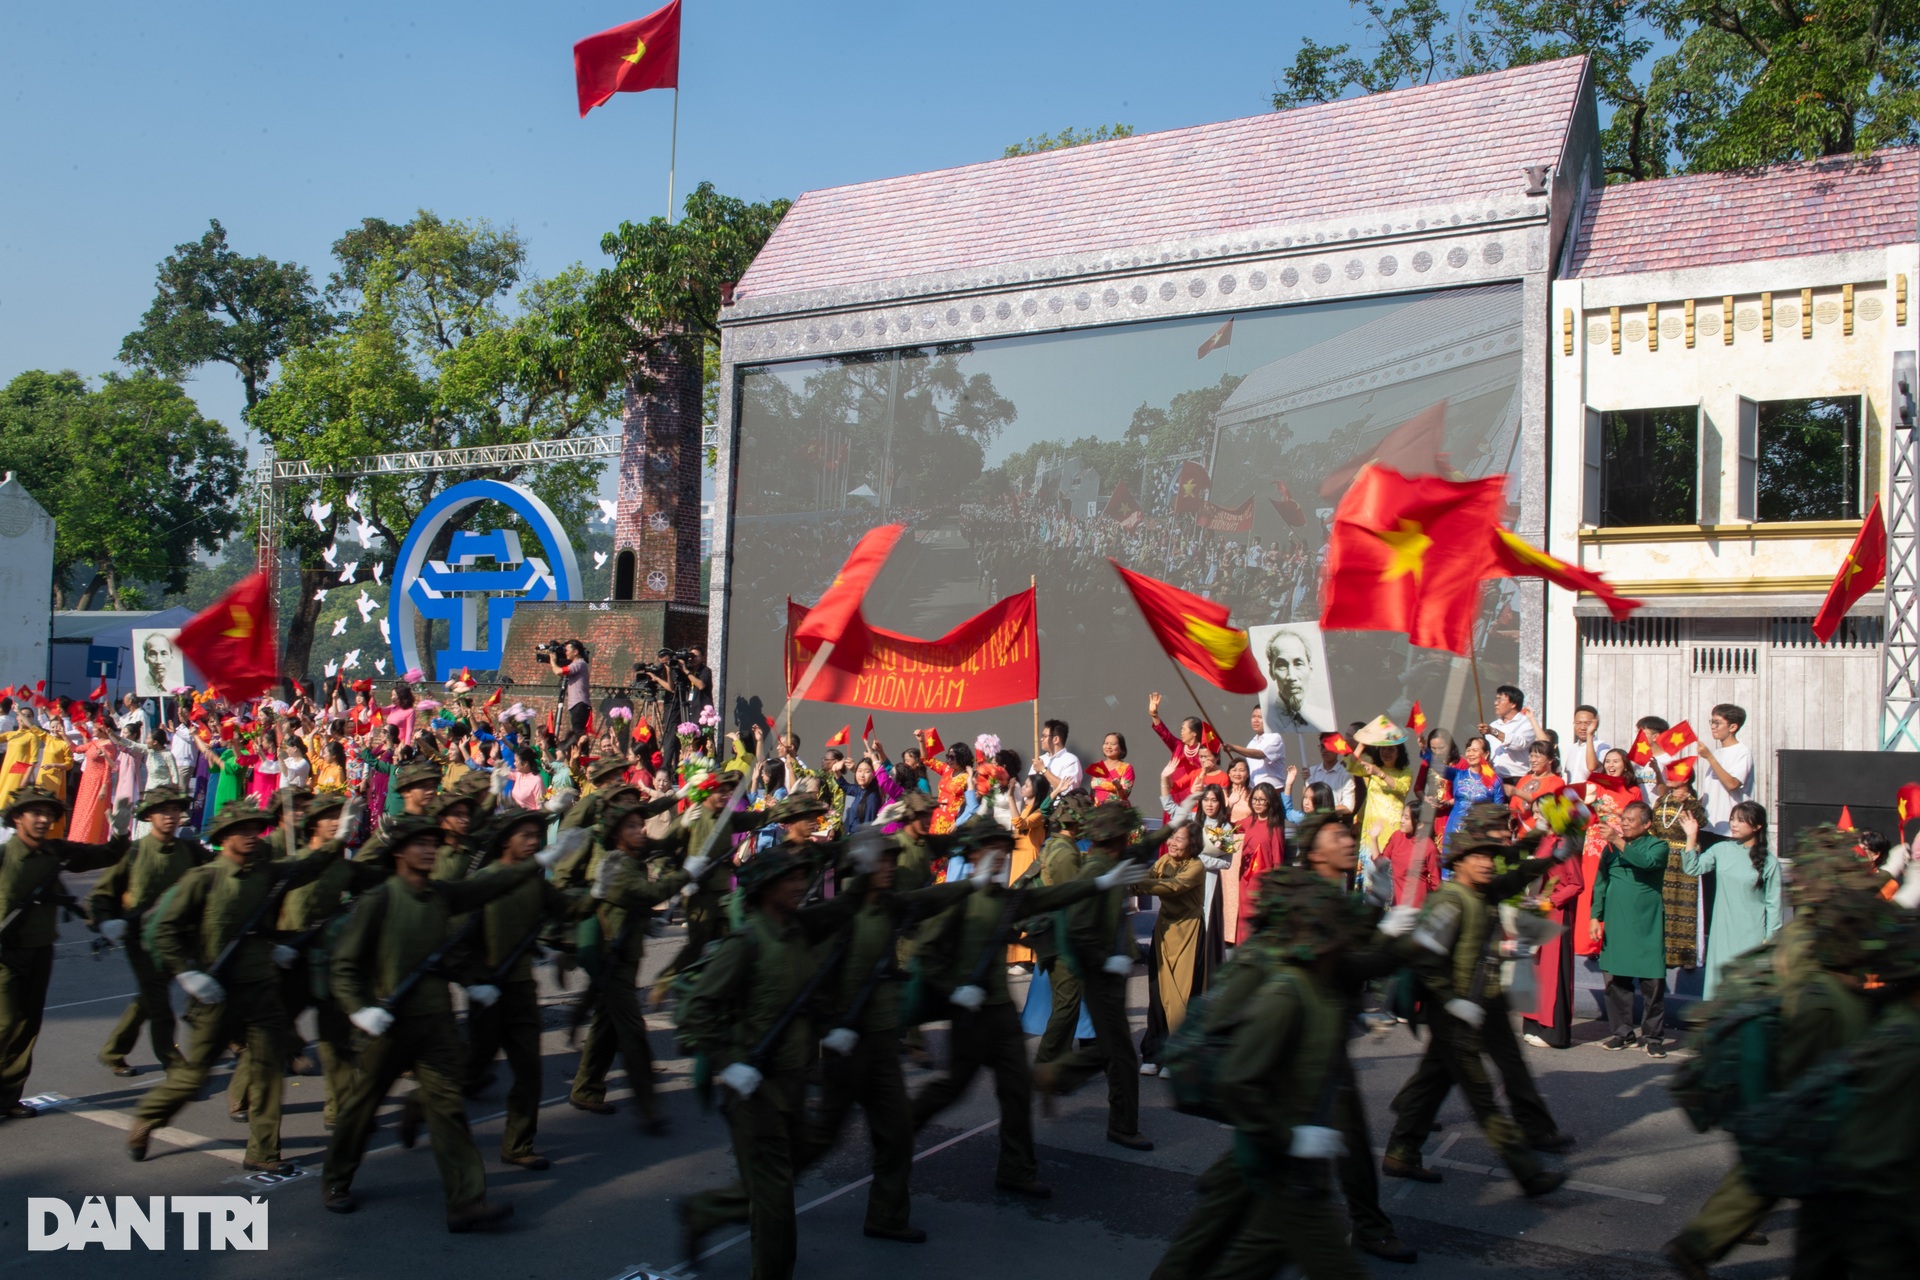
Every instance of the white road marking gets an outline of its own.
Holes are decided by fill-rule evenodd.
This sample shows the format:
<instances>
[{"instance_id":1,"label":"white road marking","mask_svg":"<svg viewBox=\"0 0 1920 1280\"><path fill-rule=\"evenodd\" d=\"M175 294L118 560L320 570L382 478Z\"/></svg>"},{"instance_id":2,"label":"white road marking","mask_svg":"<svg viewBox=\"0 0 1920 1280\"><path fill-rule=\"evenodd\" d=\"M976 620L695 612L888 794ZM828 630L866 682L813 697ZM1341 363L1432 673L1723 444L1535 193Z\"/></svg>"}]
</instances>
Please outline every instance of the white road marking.
<instances>
[{"instance_id":1,"label":"white road marking","mask_svg":"<svg viewBox=\"0 0 1920 1280\"><path fill-rule=\"evenodd\" d=\"M43 1012L47 1012L105 1002L134 999L137 993L126 993L121 995L109 996L60 1004L44 1006Z\"/></svg>"}]
</instances>

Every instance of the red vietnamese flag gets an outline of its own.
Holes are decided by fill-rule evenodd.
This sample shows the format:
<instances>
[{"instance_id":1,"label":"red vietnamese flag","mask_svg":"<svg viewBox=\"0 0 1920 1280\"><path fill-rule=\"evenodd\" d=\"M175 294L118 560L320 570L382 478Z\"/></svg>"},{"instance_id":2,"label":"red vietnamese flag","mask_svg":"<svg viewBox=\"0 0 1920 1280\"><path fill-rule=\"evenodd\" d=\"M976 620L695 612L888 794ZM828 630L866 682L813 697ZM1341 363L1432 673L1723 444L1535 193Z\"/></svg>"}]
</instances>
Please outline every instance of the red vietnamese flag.
<instances>
[{"instance_id":1,"label":"red vietnamese flag","mask_svg":"<svg viewBox=\"0 0 1920 1280\"><path fill-rule=\"evenodd\" d=\"M826 740L824 745L828 747L841 747L849 744L851 736L851 726L847 725Z\"/></svg>"},{"instance_id":2,"label":"red vietnamese flag","mask_svg":"<svg viewBox=\"0 0 1920 1280\"><path fill-rule=\"evenodd\" d=\"M1489 553L1491 567L1482 578L1538 577L1570 590L1588 592L1602 601L1615 621L1623 620L1640 607L1642 602L1621 596L1599 575L1560 560L1533 546L1508 529L1496 526L1493 530Z\"/></svg>"},{"instance_id":3,"label":"red vietnamese flag","mask_svg":"<svg viewBox=\"0 0 1920 1280\"><path fill-rule=\"evenodd\" d=\"M1360 473L1335 510L1325 561L1320 622L1324 629L1404 631L1415 646L1469 654L1489 529L1497 525L1507 478L1501 474L1464 482L1430 477L1411 478L1381 466L1367 466Z\"/></svg>"},{"instance_id":4,"label":"red vietnamese flag","mask_svg":"<svg viewBox=\"0 0 1920 1280\"><path fill-rule=\"evenodd\" d=\"M1483 759L1478 766L1478 772L1484 786L1495 789L1499 784L1498 776L1490 761Z\"/></svg>"},{"instance_id":5,"label":"red vietnamese flag","mask_svg":"<svg viewBox=\"0 0 1920 1280\"><path fill-rule=\"evenodd\" d=\"M1900 787L1897 794L1896 809L1903 836L1906 824L1920 817L1920 783L1909 782Z\"/></svg>"},{"instance_id":6,"label":"red vietnamese flag","mask_svg":"<svg viewBox=\"0 0 1920 1280\"><path fill-rule=\"evenodd\" d=\"M1658 748L1661 754L1671 757L1688 747L1697 743L1698 739L1689 722L1683 720L1658 736Z\"/></svg>"},{"instance_id":7,"label":"red vietnamese flag","mask_svg":"<svg viewBox=\"0 0 1920 1280\"><path fill-rule=\"evenodd\" d=\"M1229 610L1223 605L1198 597L1152 578L1128 570L1108 558L1133 597L1156 640L1170 657L1208 682L1230 693L1260 693L1267 685L1252 656L1247 632L1229 626Z\"/></svg>"},{"instance_id":8,"label":"red vietnamese flag","mask_svg":"<svg viewBox=\"0 0 1920 1280\"><path fill-rule=\"evenodd\" d=\"M1887 569L1887 535L1879 499L1876 495L1861 528L1847 554L1812 625L1813 634L1823 644L1829 642L1850 608L1884 579Z\"/></svg>"},{"instance_id":9,"label":"red vietnamese flag","mask_svg":"<svg viewBox=\"0 0 1920 1280\"><path fill-rule=\"evenodd\" d=\"M573 45L579 110L582 117L618 92L634 92L677 87L681 19L680 0L672 0L668 5L645 17L584 38Z\"/></svg>"},{"instance_id":10,"label":"red vietnamese flag","mask_svg":"<svg viewBox=\"0 0 1920 1280\"><path fill-rule=\"evenodd\" d=\"M1343 492L1369 462L1408 475L1443 475L1449 470L1443 450L1447 402L1443 400L1417 413L1394 428L1363 456L1356 457L1325 477L1318 488L1320 497L1332 498Z\"/></svg>"},{"instance_id":11,"label":"red vietnamese flag","mask_svg":"<svg viewBox=\"0 0 1920 1280\"><path fill-rule=\"evenodd\" d=\"M1428 724L1428 720L1423 711L1419 700L1414 700L1408 719L1408 731L1417 736L1423 734Z\"/></svg>"},{"instance_id":12,"label":"red vietnamese flag","mask_svg":"<svg viewBox=\"0 0 1920 1280\"><path fill-rule=\"evenodd\" d=\"M1140 513L1141 509L1125 479L1120 479L1116 483L1102 512L1103 517L1123 521Z\"/></svg>"},{"instance_id":13,"label":"red vietnamese flag","mask_svg":"<svg viewBox=\"0 0 1920 1280\"><path fill-rule=\"evenodd\" d=\"M1645 767L1651 763L1655 754L1654 747L1646 729L1642 728L1638 732L1627 753L1629 761L1637 767Z\"/></svg>"},{"instance_id":14,"label":"red vietnamese flag","mask_svg":"<svg viewBox=\"0 0 1920 1280\"><path fill-rule=\"evenodd\" d=\"M868 714L862 733L862 743L871 741L873 735L874 723L872 715Z\"/></svg>"},{"instance_id":15,"label":"red vietnamese flag","mask_svg":"<svg viewBox=\"0 0 1920 1280\"><path fill-rule=\"evenodd\" d=\"M946 748L936 727L931 727L926 729L915 731L916 737L921 744L923 759L931 759L943 753Z\"/></svg>"},{"instance_id":16,"label":"red vietnamese flag","mask_svg":"<svg viewBox=\"0 0 1920 1280\"><path fill-rule=\"evenodd\" d=\"M1320 744L1323 749L1330 751L1339 756L1352 755L1353 751L1351 744L1338 732L1321 733Z\"/></svg>"},{"instance_id":17,"label":"red vietnamese flag","mask_svg":"<svg viewBox=\"0 0 1920 1280\"><path fill-rule=\"evenodd\" d=\"M1182 463L1176 478L1173 514L1197 513L1205 510L1211 482L1206 469L1194 460Z\"/></svg>"},{"instance_id":18,"label":"red vietnamese flag","mask_svg":"<svg viewBox=\"0 0 1920 1280\"><path fill-rule=\"evenodd\" d=\"M87 695L86 701L97 702L104 700L107 696L108 690L108 682L106 676L102 674L96 686Z\"/></svg>"},{"instance_id":19,"label":"red vietnamese flag","mask_svg":"<svg viewBox=\"0 0 1920 1280\"><path fill-rule=\"evenodd\" d=\"M1230 317L1226 322L1210 335L1198 348L1197 359L1203 359L1214 351L1231 345L1234 319Z\"/></svg>"},{"instance_id":20,"label":"red vietnamese flag","mask_svg":"<svg viewBox=\"0 0 1920 1280\"><path fill-rule=\"evenodd\" d=\"M835 664L851 669L865 653L869 643L866 623L861 611L865 595L906 527L898 523L871 528L859 539L831 584L792 633L795 641L812 641L814 645L835 644Z\"/></svg>"},{"instance_id":21,"label":"red vietnamese flag","mask_svg":"<svg viewBox=\"0 0 1920 1280\"><path fill-rule=\"evenodd\" d=\"M257 571L240 580L221 597L182 626L173 644L229 701L244 701L270 688L278 677L277 630L271 584L266 573Z\"/></svg>"},{"instance_id":22,"label":"red vietnamese flag","mask_svg":"<svg viewBox=\"0 0 1920 1280\"><path fill-rule=\"evenodd\" d=\"M1280 496L1276 499L1269 499L1275 510L1287 524L1296 527L1305 526L1307 518L1304 510L1295 499L1284 482L1276 480L1274 485Z\"/></svg>"}]
</instances>

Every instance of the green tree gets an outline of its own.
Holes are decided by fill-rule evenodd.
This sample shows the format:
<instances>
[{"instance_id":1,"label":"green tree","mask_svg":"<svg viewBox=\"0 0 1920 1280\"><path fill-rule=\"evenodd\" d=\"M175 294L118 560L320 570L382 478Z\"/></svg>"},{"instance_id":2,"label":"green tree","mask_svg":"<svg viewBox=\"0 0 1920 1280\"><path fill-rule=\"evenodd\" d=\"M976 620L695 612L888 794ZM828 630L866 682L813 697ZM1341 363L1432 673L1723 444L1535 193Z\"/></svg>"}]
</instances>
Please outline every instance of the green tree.
<instances>
[{"instance_id":1,"label":"green tree","mask_svg":"<svg viewBox=\"0 0 1920 1280\"><path fill-rule=\"evenodd\" d=\"M577 267L545 280L523 281L525 244L516 232L421 212L405 225L370 218L336 242L329 300L342 310L337 331L286 355L278 380L253 410L252 421L281 456L331 467L365 454L559 439L596 432L618 412L619 353L586 317L587 272ZM296 596L287 603L286 665L293 672L309 670L318 622L342 615L354 593L349 587L327 605L316 593L346 586L322 556L354 519L344 499L357 492L366 521L388 549L397 548L423 505L448 486L477 477L525 481L571 526L586 523L599 465L582 462L327 481L297 504L317 498L333 508L322 522L291 510L282 545L294 553L301 572ZM359 560L355 582L369 581L375 559L349 540L337 560ZM380 653L381 645L357 631L349 646ZM450 524L428 555L442 557L455 529ZM424 625L419 637L423 653L434 647Z\"/></svg>"},{"instance_id":2,"label":"green tree","mask_svg":"<svg viewBox=\"0 0 1920 1280\"><path fill-rule=\"evenodd\" d=\"M87 572L74 607L91 608L103 591L115 608L135 608L144 603L140 583L156 583L164 591L182 590L199 552L216 550L240 522L232 503L243 473L244 454L220 422L205 418L177 382L150 374L108 375L96 391L74 372L29 371L16 376L0 394L0 469L12 470L55 519L55 607L67 607L67 585L77 568Z\"/></svg>"},{"instance_id":3,"label":"green tree","mask_svg":"<svg viewBox=\"0 0 1920 1280\"><path fill-rule=\"evenodd\" d=\"M1373 36L1370 50L1304 40L1272 98L1276 109L1383 91L1577 54L1591 56L1603 118L1602 156L1609 181L1627 181L1871 150L1920 138L1920 0L1844 0L1818 5L1797 0L1469 0L1456 11L1435 0L1352 0Z\"/></svg>"},{"instance_id":4,"label":"green tree","mask_svg":"<svg viewBox=\"0 0 1920 1280\"><path fill-rule=\"evenodd\" d=\"M1008 146L1003 150L1003 158L1010 158L1133 136L1134 128L1122 122L1082 131L1069 127L1056 134L1040 134Z\"/></svg>"},{"instance_id":5,"label":"green tree","mask_svg":"<svg viewBox=\"0 0 1920 1280\"><path fill-rule=\"evenodd\" d=\"M330 331L334 322L304 267L259 256L245 257L228 247L226 230L216 219L199 241L181 244L159 264L156 297L142 319L141 327L124 338L120 354L122 362L178 380L208 362L230 365L241 379L249 412L264 392L274 364L292 349Z\"/></svg>"}]
</instances>

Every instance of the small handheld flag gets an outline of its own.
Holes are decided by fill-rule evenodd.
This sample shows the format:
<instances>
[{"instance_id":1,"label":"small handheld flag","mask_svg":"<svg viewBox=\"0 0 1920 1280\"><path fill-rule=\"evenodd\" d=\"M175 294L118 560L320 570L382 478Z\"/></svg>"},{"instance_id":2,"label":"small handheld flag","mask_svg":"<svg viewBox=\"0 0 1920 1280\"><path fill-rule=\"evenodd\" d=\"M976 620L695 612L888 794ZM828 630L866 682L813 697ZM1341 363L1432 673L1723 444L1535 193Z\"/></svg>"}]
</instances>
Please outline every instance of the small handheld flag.
<instances>
[{"instance_id":1,"label":"small handheld flag","mask_svg":"<svg viewBox=\"0 0 1920 1280\"><path fill-rule=\"evenodd\" d=\"M874 725L873 717L870 713L866 719L862 734L862 739L863 743L871 740L873 735Z\"/></svg>"},{"instance_id":2,"label":"small handheld flag","mask_svg":"<svg viewBox=\"0 0 1920 1280\"><path fill-rule=\"evenodd\" d=\"M1320 743L1322 749L1330 751L1339 756L1353 755L1353 748L1343 735L1337 732L1330 732L1321 734Z\"/></svg>"},{"instance_id":3,"label":"small handheld flag","mask_svg":"<svg viewBox=\"0 0 1920 1280\"><path fill-rule=\"evenodd\" d=\"M1697 734L1692 730L1689 722L1683 720L1668 730L1659 735L1659 748L1662 754L1671 756L1698 742Z\"/></svg>"},{"instance_id":4,"label":"small handheld flag","mask_svg":"<svg viewBox=\"0 0 1920 1280\"><path fill-rule=\"evenodd\" d=\"M1647 731L1643 727L1638 732L1627 753L1629 761L1637 767L1645 767L1652 762L1655 752Z\"/></svg>"},{"instance_id":5,"label":"small handheld flag","mask_svg":"<svg viewBox=\"0 0 1920 1280\"><path fill-rule=\"evenodd\" d=\"M825 744L828 747L842 747L849 744L851 736L851 726L847 725L828 739Z\"/></svg>"},{"instance_id":6,"label":"small handheld flag","mask_svg":"<svg viewBox=\"0 0 1920 1280\"><path fill-rule=\"evenodd\" d=\"M1413 703L1408 719L1408 730L1416 736L1424 735L1428 725L1428 721L1421 707L1420 702L1416 699Z\"/></svg>"}]
</instances>

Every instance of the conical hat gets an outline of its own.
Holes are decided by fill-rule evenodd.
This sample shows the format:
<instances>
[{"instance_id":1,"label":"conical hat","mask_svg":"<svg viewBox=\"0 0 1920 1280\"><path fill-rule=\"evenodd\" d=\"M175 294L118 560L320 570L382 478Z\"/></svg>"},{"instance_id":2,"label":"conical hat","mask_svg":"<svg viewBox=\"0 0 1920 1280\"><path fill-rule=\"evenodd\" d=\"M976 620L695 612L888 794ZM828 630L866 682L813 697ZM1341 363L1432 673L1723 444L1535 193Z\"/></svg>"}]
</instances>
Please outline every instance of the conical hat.
<instances>
[{"instance_id":1,"label":"conical hat","mask_svg":"<svg viewBox=\"0 0 1920 1280\"><path fill-rule=\"evenodd\" d=\"M1355 736L1355 741L1361 746L1372 746L1405 745L1407 741L1406 733L1401 727L1394 724L1386 715L1382 714L1366 725Z\"/></svg>"}]
</instances>

